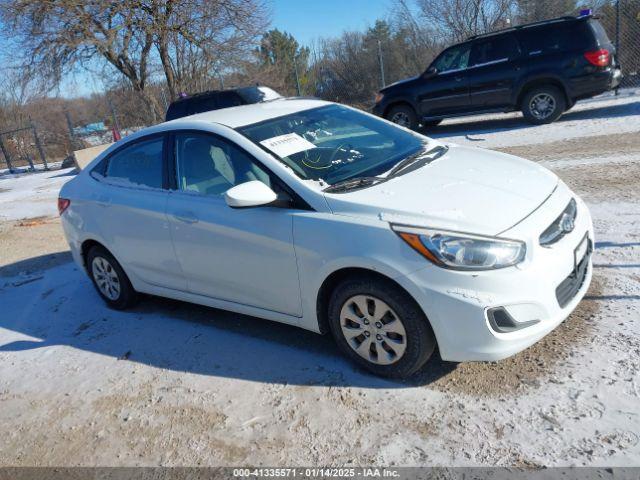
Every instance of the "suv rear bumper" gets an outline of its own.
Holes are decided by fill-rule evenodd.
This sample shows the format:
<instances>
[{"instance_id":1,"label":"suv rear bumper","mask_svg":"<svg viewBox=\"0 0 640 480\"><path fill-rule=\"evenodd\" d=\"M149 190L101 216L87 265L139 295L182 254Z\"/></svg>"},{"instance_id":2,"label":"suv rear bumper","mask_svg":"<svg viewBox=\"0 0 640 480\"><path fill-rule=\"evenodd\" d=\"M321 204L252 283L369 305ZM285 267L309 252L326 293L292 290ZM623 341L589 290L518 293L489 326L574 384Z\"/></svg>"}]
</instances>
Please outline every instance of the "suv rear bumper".
<instances>
[{"instance_id":1,"label":"suv rear bumper","mask_svg":"<svg viewBox=\"0 0 640 480\"><path fill-rule=\"evenodd\" d=\"M577 78L571 79L570 83L571 97L575 99L580 99L590 97L616 88L621 83L622 75L620 68L609 68L609 69L597 72Z\"/></svg>"}]
</instances>

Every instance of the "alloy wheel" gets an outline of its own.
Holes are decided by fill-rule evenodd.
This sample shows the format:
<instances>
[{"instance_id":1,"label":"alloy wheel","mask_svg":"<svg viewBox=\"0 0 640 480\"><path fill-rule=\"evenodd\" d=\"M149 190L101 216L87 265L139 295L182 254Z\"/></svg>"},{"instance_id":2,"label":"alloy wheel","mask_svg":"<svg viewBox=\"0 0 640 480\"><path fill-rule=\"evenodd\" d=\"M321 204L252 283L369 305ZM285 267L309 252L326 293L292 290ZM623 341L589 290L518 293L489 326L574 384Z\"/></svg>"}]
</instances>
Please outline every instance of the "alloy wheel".
<instances>
[{"instance_id":1,"label":"alloy wheel","mask_svg":"<svg viewBox=\"0 0 640 480\"><path fill-rule=\"evenodd\" d=\"M551 116L554 112L556 108L556 102L555 98L551 95L547 93L539 93L532 97L529 103L529 108L532 114L535 118L539 120L543 120Z\"/></svg>"},{"instance_id":2,"label":"alloy wheel","mask_svg":"<svg viewBox=\"0 0 640 480\"><path fill-rule=\"evenodd\" d=\"M359 355L368 361L377 365L390 365L401 359L407 349L407 335L402 321L386 302L369 295L357 295L350 298L343 304L340 314L340 324L343 335L350 347Z\"/></svg>"},{"instance_id":3,"label":"alloy wheel","mask_svg":"<svg viewBox=\"0 0 640 480\"><path fill-rule=\"evenodd\" d=\"M115 301L119 298L121 291L120 280L115 270L108 260L97 255L92 262L92 274L98 288L103 295L110 300Z\"/></svg>"},{"instance_id":4,"label":"alloy wheel","mask_svg":"<svg viewBox=\"0 0 640 480\"><path fill-rule=\"evenodd\" d=\"M404 127L410 127L411 122L409 116L404 112L397 112L392 116L390 120L392 122Z\"/></svg>"}]
</instances>

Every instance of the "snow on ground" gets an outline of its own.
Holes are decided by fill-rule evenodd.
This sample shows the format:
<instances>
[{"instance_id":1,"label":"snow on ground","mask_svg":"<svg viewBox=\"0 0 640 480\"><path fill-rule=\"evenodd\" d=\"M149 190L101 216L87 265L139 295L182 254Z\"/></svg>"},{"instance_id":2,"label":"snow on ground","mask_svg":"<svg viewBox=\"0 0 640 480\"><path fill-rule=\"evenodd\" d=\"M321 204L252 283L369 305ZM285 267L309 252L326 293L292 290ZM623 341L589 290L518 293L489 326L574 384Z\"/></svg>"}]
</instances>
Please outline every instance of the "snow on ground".
<instances>
[{"instance_id":1,"label":"snow on ground","mask_svg":"<svg viewBox=\"0 0 640 480\"><path fill-rule=\"evenodd\" d=\"M52 216L57 214L57 197L61 186L73 176L74 168L31 173L8 174L0 175L0 221L15 220L45 216Z\"/></svg>"},{"instance_id":2,"label":"snow on ground","mask_svg":"<svg viewBox=\"0 0 640 480\"><path fill-rule=\"evenodd\" d=\"M532 348L502 362L451 364L435 359L418 377L407 383L381 380L359 370L340 356L330 338L262 320L159 298L145 298L133 311L117 312L105 308L86 276L73 264L60 236L54 241L58 220L23 228L0 221L0 365L0 465L311 465L369 464L422 465L582 465L619 466L640 465L640 140L633 132L640 130L640 117L631 99L588 102L581 117L534 129L515 122L512 131L495 128L494 118L455 126L485 140L481 146L494 145L540 161L558 174L589 203L596 232L593 285L584 301L565 323ZM46 198L54 206L61 178L50 172L11 179L0 177L0 214L12 211L10 218L39 214L37 208ZM586 130L592 137L611 133L612 143L590 142L585 156L566 140L583 138ZM626 112L622 119L592 112L601 109ZM23 249L21 259L6 256L7 249Z\"/></svg>"},{"instance_id":3,"label":"snow on ground","mask_svg":"<svg viewBox=\"0 0 640 480\"><path fill-rule=\"evenodd\" d=\"M492 148L545 143L573 138L582 138L599 135L640 132L640 95L633 91L619 98L607 96L584 102L579 102L556 122L546 125L536 126L525 123L520 112L446 120L436 128L425 132L426 135L464 145L488 148Z\"/></svg>"}]
</instances>

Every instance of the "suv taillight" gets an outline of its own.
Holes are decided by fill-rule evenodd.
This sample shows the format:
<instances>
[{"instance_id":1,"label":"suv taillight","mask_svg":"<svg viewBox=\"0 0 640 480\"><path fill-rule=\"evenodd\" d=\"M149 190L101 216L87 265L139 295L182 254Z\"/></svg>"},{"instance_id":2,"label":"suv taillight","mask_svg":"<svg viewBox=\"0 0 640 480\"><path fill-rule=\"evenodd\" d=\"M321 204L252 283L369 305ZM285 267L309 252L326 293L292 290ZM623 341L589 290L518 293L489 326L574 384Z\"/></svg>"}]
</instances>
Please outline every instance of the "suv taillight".
<instances>
[{"instance_id":1,"label":"suv taillight","mask_svg":"<svg viewBox=\"0 0 640 480\"><path fill-rule=\"evenodd\" d=\"M585 52L584 56L591 64L596 66L603 67L609 65L610 59L610 52L606 49L598 49L600 50Z\"/></svg>"},{"instance_id":2,"label":"suv taillight","mask_svg":"<svg viewBox=\"0 0 640 480\"><path fill-rule=\"evenodd\" d=\"M59 215L62 215L70 205L71 201L68 199L62 198L58 198L58 207Z\"/></svg>"}]
</instances>

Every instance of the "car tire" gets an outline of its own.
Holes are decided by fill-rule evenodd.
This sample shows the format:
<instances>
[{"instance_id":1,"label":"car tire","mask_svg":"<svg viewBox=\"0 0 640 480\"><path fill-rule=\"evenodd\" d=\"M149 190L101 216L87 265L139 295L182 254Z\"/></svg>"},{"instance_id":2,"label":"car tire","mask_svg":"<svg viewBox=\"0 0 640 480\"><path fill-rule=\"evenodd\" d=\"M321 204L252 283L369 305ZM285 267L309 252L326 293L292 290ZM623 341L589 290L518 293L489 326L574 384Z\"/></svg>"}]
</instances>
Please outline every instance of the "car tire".
<instances>
[{"instance_id":1,"label":"car tire","mask_svg":"<svg viewBox=\"0 0 640 480\"><path fill-rule=\"evenodd\" d=\"M403 104L392 107L386 115L386 119L401 126L415 131L419 126L418 117L414 109L410 105Z\"/></svg>"},{"instance_id":2,"label":"car tire","mask_svg":"<svg viewBox=\"0 0 640 480\"><path fill-rule=\"evenodd\" d=\"M530 123L537 125L552 123L558 119L566 109L566 99L564 93L557 87L548 85L534 88L527 92L522 100L521 107L522 112L526 120Z\"/></svg>"},{"instance_id":3,"label":"car tire","mask_svg":"<svg viewBox=\"0 0 640 480\"><path fill-rule=\"evenodd\" d=\"M87 271L98 293L109 306L114 309L122 310L134 305L137 299L137 293L134 289L129 279L119 263L104 247L98 246L94 246L89 251L86 258Z\"/></svg>"},{"instance_id":4,"label":"car tire","mask_svg":"<svg viewBox=\"0 0 640 480\"><path fill-rule=\"evenodd\" d=\"M357 276L345 279L334 288L329 302L328 318L331 331L340 350L353 361L376 375L397 379L407 378L420 369L432 355L436 346L436 339L427 318L419 306L407 293L394 283L375 277ZM361 305L368 310L364 313L357 305Z\"/></svg>"}]
</instances>

